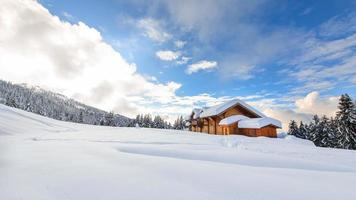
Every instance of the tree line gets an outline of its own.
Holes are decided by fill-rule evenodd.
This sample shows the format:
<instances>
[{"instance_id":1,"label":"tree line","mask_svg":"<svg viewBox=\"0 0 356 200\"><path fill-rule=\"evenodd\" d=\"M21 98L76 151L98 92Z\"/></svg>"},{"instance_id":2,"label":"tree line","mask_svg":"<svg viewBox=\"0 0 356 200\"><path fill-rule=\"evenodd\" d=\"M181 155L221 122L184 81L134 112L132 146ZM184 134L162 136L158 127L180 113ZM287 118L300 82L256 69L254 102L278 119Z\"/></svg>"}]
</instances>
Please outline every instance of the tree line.
<instances>
[{"instance_id":1,"label":"tree line","mask_svg":"<svg viewBox=\"0 0 356 200\"><path fill-rule=\"evenodd\" d=\"M182 130L185 128L185 124L182 116L178 116L174 123L172 124L164 119L164 118L159 115L152 117L152 115L148 114L139 114L141 115L137 115L133 122L134 126L139 127L153 128L168 129L173 129Z\"/></svg>"},{"instance_id":2,"label":"tree line","mask_svg":"<svg viewBox=\"0 0 356 200\"><path fill-rule=\"evenodd\" d=\"M299 125L293 120L289 123L289 127L288 134L293 135L299 138L306 139L311 141L317 146L324 147L339 148L348 149L352 149L356 150L356 103L352 100L348 94L342 94L339 100L338 110L335 117L329 118L325 116L320 117L317 115L315 115L310 123L304 123L301 121Z\"/></svg>"},{"instance_id":3,"label":"tree line","mask_svg":"<svg viewBox=\"0 0 356 200\"><path fill-rule=\"evenodd\" d=\"M153 117L149 114L142 115L138 115L134 120L119 114L115 114L113 111L108 112L86 105L60 94L44 90L38 87L29 87L25 85L15 84L0 80L0 103L12 107L35 113L40 115L59 120L87 124L107 126L132 127L137 125L140 127L154 128L169 129L184 129L184 121L182 116L178 117L173 124L168 122L158 115Z\"/></svg>"}]
</instances>

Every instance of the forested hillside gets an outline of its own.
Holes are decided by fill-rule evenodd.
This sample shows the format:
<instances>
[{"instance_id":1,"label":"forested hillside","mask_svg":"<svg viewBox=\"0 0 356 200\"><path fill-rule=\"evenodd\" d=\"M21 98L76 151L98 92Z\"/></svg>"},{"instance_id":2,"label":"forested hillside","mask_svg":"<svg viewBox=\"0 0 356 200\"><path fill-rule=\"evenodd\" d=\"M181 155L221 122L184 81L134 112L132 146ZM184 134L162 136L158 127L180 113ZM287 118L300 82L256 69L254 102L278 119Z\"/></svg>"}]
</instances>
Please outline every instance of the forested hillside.
<instances>
[{"instance_id":1,"label":"forested hillside","mask_svg":"<svg viewBox=\"0 0 356 200\"><path fill-rule=\"evenodd\" d=\"M97 125L120 126L133 126L133 120L127 117L117 114L111 113L86 105L60 94L44 90L38 87L28 87L27 85L17 84L0 80L0 103L17 108L42 115L48 117L59 120L81 123Z\"/></svg>"}]
</instances>

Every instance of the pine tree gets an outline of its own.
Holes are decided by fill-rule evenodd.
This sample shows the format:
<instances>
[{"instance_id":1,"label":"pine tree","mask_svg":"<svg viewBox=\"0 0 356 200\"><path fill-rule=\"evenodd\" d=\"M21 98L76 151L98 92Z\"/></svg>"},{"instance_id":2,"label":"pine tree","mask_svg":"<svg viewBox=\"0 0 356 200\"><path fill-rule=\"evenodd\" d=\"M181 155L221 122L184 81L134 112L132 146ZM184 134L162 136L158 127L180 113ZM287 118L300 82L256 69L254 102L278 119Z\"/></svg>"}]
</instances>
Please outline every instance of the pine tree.
<instances>
[{"instance_id":1,"label":"pine tree","mask_svg":"<svg viewBox=\"0 0 356 200\"><path fill-rule=\"evenodd\" d=\"M305 125L304 125L302 121L301 120L299 127L296 137L303 139L307 139L307 129Z\"/></svg>"},{"instance_id":2,"label":"pine tree","mask_svg":"<svg viewBox=\"0 0 356 200\"><path fill-rule=\"evenodd\" d=\"M289 124L289 128L288 133L290 135L296 136L297 135L299 130L297 124L294 120L291 120Z\"/></svg>"},{"instance_id":3,"label":"pine tree","mask_svg":"<svg viewBox=\"0 0 356 200\"><path fill-rule=\"evenodd\" d=\"M176 119L173 124L173 129L177 129L178 125L178 119Z\"/></svg>"},{"instance_id":4,"label":"pine tree","mask_svg":"<svg viewBox=\"0 0 356 200\"><path fill-rule=\"evenodd\" d=\"M337 124L337 120L336 120L333 118L332 117L329 121L328 126L330 131L328 132L327 141L326 140L327 147L337 148L338 146L338 133L337 128L338 130Z\"/></svg>"},{"instance_id":5,"label":"pine tree","mask_svg":"<svg viewBox=\"0 0 356 200\"><path fill-rule=\"evenodd\" d=\"M115 126L114 119L114 113L112 112L108 112L110 113L106 113L104 117L104 125L109 126Z\"/></svg>"},{"instance_id":6,"label":"pine tree","mask_svg":"<svg viewBox=\"0 0 356 200\"><path fill-rule=\"evenodd\" d=\"M83 111L81 111L79 115L78 120L79 123L83 123Z\"/></svg>"},{"instance_id":7,"label":"pine tree","mask_svg":"<svg viewBox=\"0 0 356 200\"><path fill-rule=\"evenodd\" d=\"M316 141L316 145L318 146L325 147L329 147L329 133L331 133L331 128L329 119L324 115L321 119L319 125L318 130L317 128L318 136L318 140Z\"/></svg>"},{"instance_id":8,"label":"pine tree","mask_svg":"<svg viewBox=\"0 0 356 200\"><path fill-rule=\"evenodd\" d=\"M173 125L173 129L182 130L183 130L184 126L184 121L182 116L178 116L176 120L175 120Z\"/></svg>"},{"instance_id":9,"label":"pine tree","mask_svg":"<svg viewBox=\"0 0 356 200\"><path fill-rule=\"evenodd\" d=\"M180 116L179 121L179 130L183 130L184 128L184 123L183 116Z\"/></svg>"},{"instance_id":10,"label":"pine tree","mask_svg":"<svg viewBox=\"0 0 356 200\"><path fill-rule=\"evenodd\" d=\"M314 144L318 146L321 142L320 129L320 120L318 116L314 114L312 122L309 125L309 131L306 138L314 142Z\"/></svg>"},{"instance_id":11,"label":"pine tree","mask_svg":"<svg viewBox=\"0 0 356 200\"><path fill-rule=\"evenodd\" d=\"M15 99L11 97L7 97L5 103L5 105L16 108L18 108L18 106L15 101Z\"/></svg>"},{"instance_id":12,"label":"pine tree","mask_svg":"<svg viewBox=\"0 0 356 200\"><path fill-rule=\"evenodd\" d=\"M339 147L347 149L356 149L356 119L355 106L348 94L342 94L339 101L339 107L338 105L339 110L337 113L336 117L338 125L338 129L337 130L339 133Z\"/></svg>"}]
</instances>

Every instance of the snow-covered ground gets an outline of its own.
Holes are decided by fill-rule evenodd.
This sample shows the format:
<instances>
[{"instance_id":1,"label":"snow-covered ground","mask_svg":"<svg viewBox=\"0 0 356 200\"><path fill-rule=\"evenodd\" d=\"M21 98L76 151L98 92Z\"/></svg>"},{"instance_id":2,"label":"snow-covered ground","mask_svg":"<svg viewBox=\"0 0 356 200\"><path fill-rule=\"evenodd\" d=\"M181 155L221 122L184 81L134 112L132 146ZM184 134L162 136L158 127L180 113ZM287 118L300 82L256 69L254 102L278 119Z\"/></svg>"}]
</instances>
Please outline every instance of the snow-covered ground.
<instances>
[{"instance_id":1,"label":"snow-covered ground","mask_svg":"<svg viewBox=\"0 0 356 200\"><path fill-rule=\"evenodd\" d=\"M83 125L57 121L30 113L0 105L0 200L24 199L29 200L56 199L60 200L137 199L283 199L356 199L355 187L356 183L356 151L318 148L309 142L290 137L276 139L266 138L252 138L241 136L218 136L180 131L134 128L120 128Z\"/></svg>"}]
</instances>

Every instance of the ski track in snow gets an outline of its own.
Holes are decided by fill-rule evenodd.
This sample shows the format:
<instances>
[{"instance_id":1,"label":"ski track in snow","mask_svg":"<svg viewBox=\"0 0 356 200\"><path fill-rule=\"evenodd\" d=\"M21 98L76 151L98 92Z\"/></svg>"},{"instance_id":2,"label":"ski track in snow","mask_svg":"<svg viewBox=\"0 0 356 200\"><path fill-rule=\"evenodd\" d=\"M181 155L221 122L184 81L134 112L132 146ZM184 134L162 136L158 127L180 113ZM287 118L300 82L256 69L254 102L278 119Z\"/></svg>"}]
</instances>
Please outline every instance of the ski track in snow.
<instances>
[{"instance_id":1,"label":"ski track in snow","mask_svg":"<svg viewBox=\"0 0 356 200\"><path fill-rule=\"evenodd\" d=\"M356 199L353 189L356 182L356 151L315 147L311 142L291 137L271 139L262 137L252 138L241 136L218 136L181 131L137 128L123 128L92 126L58 121L16 109L0 105L0 199L8 200L23 199L86 199L253 199Z\"/></svg>"}]
</instances>

